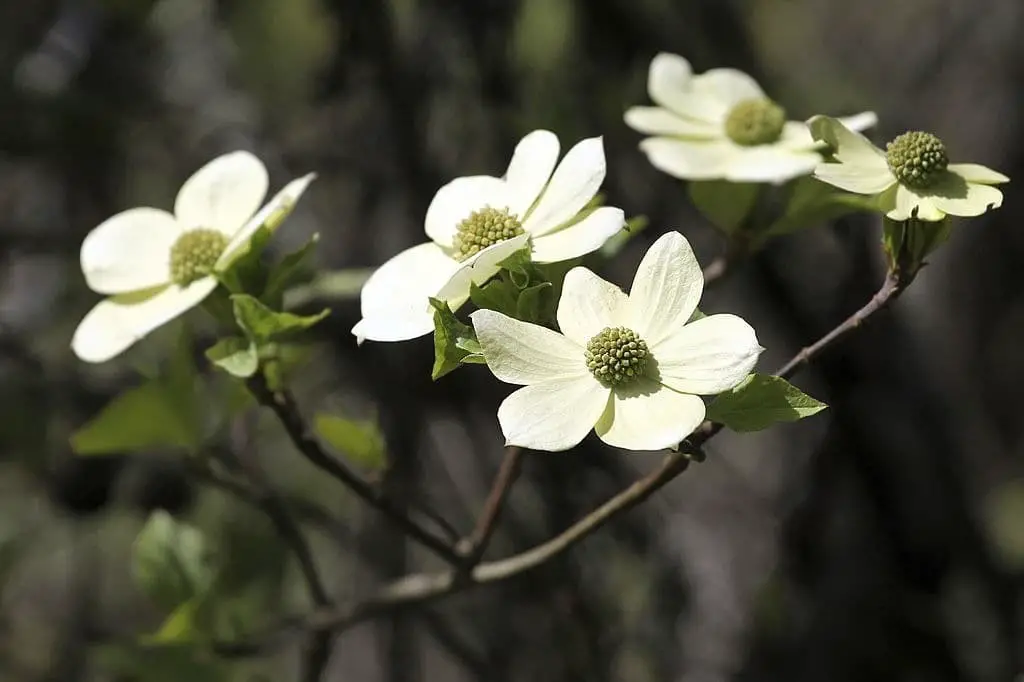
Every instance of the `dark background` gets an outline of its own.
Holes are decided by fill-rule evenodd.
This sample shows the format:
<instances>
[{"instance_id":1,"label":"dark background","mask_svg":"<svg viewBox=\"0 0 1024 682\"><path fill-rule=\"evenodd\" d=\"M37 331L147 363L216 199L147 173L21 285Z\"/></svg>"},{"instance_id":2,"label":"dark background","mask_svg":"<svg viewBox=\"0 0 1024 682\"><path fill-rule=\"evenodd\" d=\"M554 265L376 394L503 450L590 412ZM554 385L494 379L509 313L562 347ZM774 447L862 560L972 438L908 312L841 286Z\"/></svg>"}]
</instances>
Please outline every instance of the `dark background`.
<instances>
[{"instance_id":1,"label":"dark background","mask_svg":"<svg viewBox=\"0 0 1024 682\"><path fill-rule=\"evenodd\" d=\"M1015 178L1024 177L1024 4L1015 0L283 0L0 1L0 531L27 539L0 592L0 679L59 681L151 678L111 677L86 639L99 628L153 628L161 618L130 583L130 544L147 510L160 505L186 515L274 587L273 609L302 607L304 596L283 548L259 515L191 478L173 452L75 460L66 437L126 385L155 352L141 348L106 366L83 366L67 349L72 330L97 297L85 288L76 259L82 237L105 217L134 205L170 206L179 183L208 159L239 147L255 150L270 168L273 188L312 169L320 173L276 244L293 247L318 230L323 268L369 268L421 240L423 211L438 187L458 175L501 173L518 138L538 126L557 131L565 149L582 137L604 134L608 160L607 201L652 223L603 274L625 286L647 244L669 228L685 232L705 264L722 250L721 237L688 206L684 187L649 167L621 113L646 102L646 66L659 50L684 54L698 70L729 65L752 73L794 118L875 109L881 118L876 142L917 127L941 135L955 160L985 163ZM807 422L712 441L708 461L567 554L520 578L365 624L340 635L329 671L331 681L784 680L788 682L1010 680L1024 669L1021 579L1024 560L1022 212L1016 183L1008 185L1004 209L957 226L952 239L898 303L795 380L833 408ZM393 463L385 482L404 500L434 507L461 529L470 528L502 455L494 410L507 389L477 367L432 384L430 340L357 348L348 331L358 317L358 301L341 296L296 387L304 408L379 414ZM702 309L741 313L758 328L767 372L864 303L882 280L876 223L858 217L780 239L708 294ZM336 511L332 532L311 534L336 598L357 597L388 578L437 564L302 461L270 420L256 424L252 446L281 486ZM488 557L502 557L547 539L659 461L658 456L615 453L592 438L569 454L531 454ZM294 680L295 649L235 668L233 680Z\"/></svg>"}]
</instances>

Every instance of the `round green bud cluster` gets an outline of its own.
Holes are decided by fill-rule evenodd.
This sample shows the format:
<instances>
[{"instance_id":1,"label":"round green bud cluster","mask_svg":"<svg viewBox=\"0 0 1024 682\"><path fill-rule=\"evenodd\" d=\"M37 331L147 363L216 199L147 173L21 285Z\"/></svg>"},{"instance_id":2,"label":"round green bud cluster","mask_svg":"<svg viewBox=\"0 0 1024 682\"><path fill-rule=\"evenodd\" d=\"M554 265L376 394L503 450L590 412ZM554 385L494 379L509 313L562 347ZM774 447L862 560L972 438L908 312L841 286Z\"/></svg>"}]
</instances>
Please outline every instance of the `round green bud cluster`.
<instances>
[{"instance_id":1,"label":"round green bud cluster","mask_svg":"<svg viewBox=\"0 0 1024 682\"><path fill-rule=\"evenodd\" d=\"M647 345L634 331L624 327L606 327L588 341L585 352L586 364L593 376L604 385L611 387L621 386L632 382L644 375L650 355Z\"/></svg>"},{"instance_id":2,"label":"round green bud cluster","mask_svg":"<svg viewBox=\"0 0 1024 682\"><path fill-rule=\"evenodd\" d=\"M170 268L172 281L182 287L211 274L216 263L228 245L228 238L220 232L212 229L202 228L188 231L181 235L171 248L170 255Z\"/></svg>"},{"instance_id":3,"label":"round green bud cluster","mask_svg":"<svg viewBox=\"0 0 1024 682\"><path fill-rule=\"evenodd\" d=\"M768 98L755 98L741 101L730 110L725 121L725 133L732 141L743 146L753 146L772 143L780 139L786 120L786 114L783 108Z\"/></svg>"},{"instance_id":4,"label":"round green bud cluster","mask_svg":"<svg viewBox=\"0 0 1024 682\"><path fill-rule=\"evenodd\" d=\"M899 182L908 187L916 189L923 189L931 186L945 173L949 162L945 146L939 138L929 133L917 131L911 131L900 135L886 145L886 158L889 167Z\"/></svg>"},{"instance_id":5,"label":"round green bud cluster","mask_svg":"<svg viewBox=\"0 0 1024 682\"><path fill-rule=\"evenodd\" d=\"M508 208L496 209L488 206L472 213L458 225L453 241L455 260L464 261L487 247L525 233L517 216L511 214Z\"/></svg>"}]
</instances>

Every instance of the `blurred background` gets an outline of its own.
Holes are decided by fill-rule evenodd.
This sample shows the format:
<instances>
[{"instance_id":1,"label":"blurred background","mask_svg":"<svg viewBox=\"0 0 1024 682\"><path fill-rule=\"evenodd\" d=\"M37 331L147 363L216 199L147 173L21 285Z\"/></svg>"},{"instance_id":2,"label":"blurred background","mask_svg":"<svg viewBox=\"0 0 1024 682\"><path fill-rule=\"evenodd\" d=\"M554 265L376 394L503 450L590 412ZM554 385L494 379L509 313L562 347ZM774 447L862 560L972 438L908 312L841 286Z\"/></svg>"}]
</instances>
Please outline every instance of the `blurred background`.
<instances>
[{"instance_id":1,"label":"blurred background","mask_svg":"<svg viewBox=\"0 0 1024 682\"><path fill-rule=\"evenodd\" d=\"M307 605L294 565L264 516L196 474L179 453L159 451L79 459L67 438L168 348L160 335L113 363L87 367L67 348L74 327L97 298L84 287L76 256L84 235L107 216L134 205L170 206L181 182L211 157L240 147L266 160L274 187L314 169L319 175L274 245L285 250L320 232L319 266L329 270L370 268L423 239L422 216L437 187L462 174L501 174L519 137L540 126L558 132L564 149L583 137L603 134L608 158L607 201L651 223L602 274L625 286L647 245L667 229L683 230L705 264L722 251L722 237L689 207L684 186L650 168L621 117L627 106L647 103L646 67L659 50L685 55L699 71L726 65L748 71L796 118L874 109L881 117L876 142L917 127L941 135L955 160L985 163L1015 178L1024 177L1024 4L1011 0L228 0L2 0L0 15L0 680L27 681L295 680L298 646L224 665L143 656L133 667L92 642L104 630L151 632L163 617L131 581L130 545L149 511L162 507L202 528L252 595L251 626ZM900 302L795 380L833 408L819 417L754 435L722 435L708 447L708 460L565 555L513 580L368 622L339 634L325 680L450 681L972 681L1012 680L1024 671L1024 294L1024 202L1011 182L1002 210L962 224ZM358 301L335 291L324 299L333 309L294 384L303 408L378 417L388 448L383 483L408 505L432 507L463 532L470 529L503 455L494 410L508 389L474 366L431 383L431 341L356 346L349 330L358 317ZM778 239L707 294L702 309L740 313L758 328L767 372L866 302L883 277L876 222L857 217ZM296 455L269 417L222 443L257 455L282 489L332 513L308 529L335 598L367 595L376 584L438 564ZM487 557L505 556L543 542L661 460L613 451L591 437L570 454L529 456Z\"/></svg>"}]
</instances>

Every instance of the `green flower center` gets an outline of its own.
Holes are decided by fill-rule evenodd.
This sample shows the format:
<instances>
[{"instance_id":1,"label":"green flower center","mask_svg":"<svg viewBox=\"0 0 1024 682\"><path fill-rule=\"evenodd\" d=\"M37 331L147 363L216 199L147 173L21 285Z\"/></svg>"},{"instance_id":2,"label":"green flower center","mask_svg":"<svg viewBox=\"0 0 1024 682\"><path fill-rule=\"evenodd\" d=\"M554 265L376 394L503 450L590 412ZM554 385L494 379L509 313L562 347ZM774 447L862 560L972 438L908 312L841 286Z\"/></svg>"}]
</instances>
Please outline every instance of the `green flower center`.
<instances>
[{"instance_id":1,"label":"green flower center","mask_svg":"<svg viewBox=\"0 0 1024 682\"><path fill-rule=\"evenodd\" d=\"M783 108L768 98L755 98L741 101L730 110L725 122L725 134L734 142L743 146L753 146L772 143L780 139L786 120L786 114Z\"/></svg>"},{"instance_id":2,"label":"green flower center","mask_svg":"<svg viewBox=\"0 0 1024 682\"><path fill-rule=\"evenodd\" d=\"M228 237L213 229L200 228L183 233L172 246L170 252L170 263L171 279L175 284L184 287L199 279L210 275L216 263L228 245Z\"/></svg>"},{"instance_id":3,"label":"green flower center","mask_svg":"<svg viewBox=\"0 0 1024 682\"><path fill-rule=\"evenodd\" d=\"M456 260L463 261L492 245L525 233L517 216L510 213L509 209L496 209L488 206L472 213L458 225L456 234L453 240L454 256Z\"/></svg>"},{"instance_id":4,"label":"green flower center","mask_svg":"<svg viewBox=\"0 0 1024 682\"><path fill-rule=\"evenodd\" d=\"M644 375L650 355L647 345L634 331L624 327L606 327L588 341L585 352L586 364L593 376L605 386L616 387L632 383Z\"/></svg>"},{"instance_id":5,"label":"green flower center","mask_svg":"<svg viewBox=\"0 0 1024 682\"><path fill-rule=\"evenodd\" d=\"M945 146L939 138L929 133L917 131L911 131L900 135L886 145L886 158L889 167L899 182L909 188L922 189L930 187L945 173L949 162Z\"/></svg>"}]
</instances>

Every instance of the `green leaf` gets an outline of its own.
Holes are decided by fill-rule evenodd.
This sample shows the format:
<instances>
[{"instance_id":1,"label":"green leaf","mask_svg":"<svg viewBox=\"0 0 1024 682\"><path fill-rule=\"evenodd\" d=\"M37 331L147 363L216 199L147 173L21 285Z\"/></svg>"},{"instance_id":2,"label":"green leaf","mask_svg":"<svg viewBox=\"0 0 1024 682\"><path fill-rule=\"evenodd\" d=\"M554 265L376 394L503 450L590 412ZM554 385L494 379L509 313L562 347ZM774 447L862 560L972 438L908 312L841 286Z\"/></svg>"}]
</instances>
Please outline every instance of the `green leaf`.
<instances>
[{"instance_id":1,"label":"green leaf","mask_svg":"<svg viewBox=\"0 0 1024 682\"><path fill-rule=\"evenodd\" d=\"M532 260L532 249L527 243L520 249L513 253L499 264L507 271L513 285L520 290L525 289L540 282L545 281L543 275L536 265Z\"/></svg>"},{"instance_id":2,"label":"green leaf","mask_svg":"<svg viewBox=\"0 0 1024 682\"><path fill-rule=\"evenodd\" d=\"M808 417L826 409L827 405L805 394L782 378L768 375L752 374L738 386L717 396L707 408L707 418L720 423L737 432L759 431L778 422L796 421Z\"/></svg>"},{"instance_id":3,"label":"green leaf","mask_svg":"<svg viewBox=\"0 0 1024 682\"><path fill-rule=\"evenodd\" d=\"M690 182L688 188L690 199L698 210L717 228L728 234L740 228L753 208L760 193L761 186L756 183L737 183L715 180L717 181L706 181Z\"/></svg>"},{"instance_id":4,"label":"green leaf","mask_svg":"<svg viewBox=\"0 0 1024 682\"><path fill-rule=\"evenodd\" d=\"M198 448L201 437L194 424L187 415L183 415L175 398L164 382L154 380L124 392L108 403L98 415L71 436L70 443L73 450L80 455L89 455L143 451L161 447L170 447L194 450Z\"/></svg>"},{"instance_id":5,"label":"green leaf","mask_svg":"<svg viewBox=\"0 0 1024 682\"><path fill-rule=\"evenodd\" d=\"M781 216L761 235L762 239L786 234L838 218L857 211L875 211L877 203L873 197L847 193L807 175L793 182L786 208Z\"/></svg>"},{"instance_id":6,"label":"green leaf","mask_svg":"<svg viewBox=\"0 0 1024 682\"><path fill-rule=\"evenodd\" d=\"M550 296L553 285L549 282L543 282L523 289L517 301L515 317L520 320L540 324L554 316L554 306L550 305Z\"/></svg>"},{"instance_id":7,"label":"green leaf","mask_svg":"<svg viewBox=\"0 0 1024 682\"><path fill-rule=\"evenodd\" d=\"M482 286L478 286L472 282L470 286L470 299L478 308L493 310L510 316L514 315L516 308L519 291L510 280L503 277L498 277L491 280Z\"/></svg>"},{"instance_id":8,"label":"green leaf","mask_svg":"<svg viewBox=\"0 0 1024 682\"><path fill-rule=\"evenodd\" d=\"M142 636L142 643L161 644L184 643L197 640L202 633L202 628L197 623L202 605L202 598L193 598L177 607L165 620L158 630L151 635Z\"/></svg>"},{"instance_id":9,"label":"green leaf","mask_svg":"<svg viewBox=\"0 0 1024 682\"><path fill-rule=\"evenodd\" d=\"M213 569L202 533L197 529L177 520L165 511L157 510L152 513L137 537L133 546L132 565L133 575L140 588L157 604L170 612L189 601L205 595L213 580Z\"/></svg>"},{"instance_id":10,"label":"green leaf","mask_svg":"<svg viewBox=\"0 0 1024 682\"><path fill-rule=\"evenodd\" d=\"M430 304L435 309L434 318L434 339L435 359L432 371L432 379L437 380L460 366L465 358L476 353L465 350L465 346L471 342L476 342L475 332L470 326L465 324L458 319L451 310L447 302L434 298L429 298ZM476 362L474 359L467 362Z\"/></svg>"},{"instance_id":11,"label":"green leaf","mask_svg":"<svg viewBox=\"0 0 1024 682\"><path fill-rule=\"evenodd\" d=\"M352 420L329 414L316 414L314 425L317 434L332 447L358 466L371 471L379 471L387 467L385 440L376 422L372 420Z\"/></svg>"},{"instance_id":12,"label":"green leaf","mask_svg":"<svg viewBox=\"0 0 1024 682\"><path fill-rule=\"evenodd\" d=\"M284 256L280 262L271 268L266 285L260 298L272 306L281 308L285 292L291 285L296 283L302 278L308 262L319 240L319 234L314 234L307 243L295 251Z\"/></svg>"},{"instance_id":13,"label":"green leaf","mask_svg":"<svg viewBox=\"0 0 1024 682\"><path fill-rule=\"evenodd\" d=\"M240 378L247 378L253 376L258 369L259 363L258 349L255 343L242 337L228 337L218 341L215 345L205 351L206 357L214 364L233 376Z\"/></svg>"},{"instance_id":14,"label":"green leaf","mask_svg":"<svg viewBox=\"0 0 1024 682\"><path fill-rule=\"evenodd\" d=\"M268 307L252 296L245 294L233 294L231 298L233 305L236 322L249 338L257 342L265 342L290 334L308 329L326 317L330 312L328 308L315 315L304 316L286 312L277 312Z\"/></svg>"}]
</instances>

